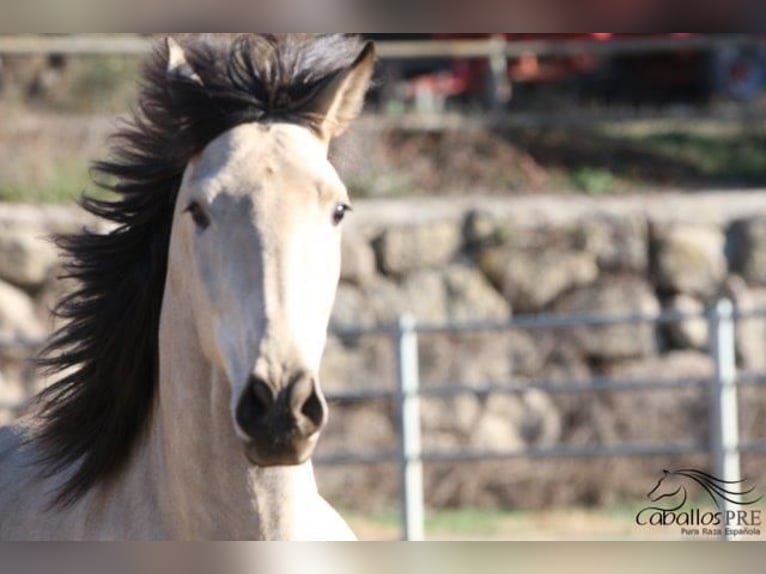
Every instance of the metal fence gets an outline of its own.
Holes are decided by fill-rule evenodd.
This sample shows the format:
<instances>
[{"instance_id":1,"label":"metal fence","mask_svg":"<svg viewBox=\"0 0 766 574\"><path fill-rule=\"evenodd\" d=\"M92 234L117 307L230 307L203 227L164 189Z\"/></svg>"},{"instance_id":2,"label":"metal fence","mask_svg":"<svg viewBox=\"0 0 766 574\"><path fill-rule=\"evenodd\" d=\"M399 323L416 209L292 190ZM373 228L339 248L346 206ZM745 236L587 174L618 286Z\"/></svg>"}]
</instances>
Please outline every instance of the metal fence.
<instances>
[{"instance_id":1,"label":"metal fence","mask_svg":"<svg viewBox=\"0 0 766 574\"><path fill-rule=\"evenodd\" d=\"M709 454L714 475L726 481L740 481L740 454L744 452L766 453L766 440L742 442L739 437L739 410L737 390L740 386L766 384L766 374L746 374L737 372L735 325L742 318L766 318L766 308L738 312L729 300L723 298L705 313L686 313L667 311L655 314L606 315L602 314L521 316L510 321L432 324L419 324L409 315L402 316L395 325L366 327L336 327L332 332L339 337L357 337L369 335L389 335L396 349L396 388L367 388L349 391L327 393L328 400L347 401L393 399L396 405L399 441L397 452L369 453L340 453L315 457L316 465L376 464L395 461L399 467L402 539L421 540L425 538L424 523L425 518L423 464L429 462L459 462L524 458L577 458ZM420 398L454 396L464 394L514 393L535 389L550 393L566 393L676 389L699 387L707 384L710 398L710 435L706 443L694 442L664 444L631 442L614 445L563 445L522 450L482 450L424 451L421 444ZM647 324L660 325L700 319L707 319L709 334L709 352L714 364L714 372L709 379L665 379L661 380L594 378L576 381L557 381L539 380L470 386L458 383L435 387L421 386L418 362L418 334L448 334L476 332L605 326L621 324ZM40 341L0 340L0 349L36 348ZM3 404L0 408L20 409L24 406ZM724 501L723 511L733 510L730 502Z\"/></svg>"},{"instance_id":2,"label":"metal fence","mask_svg":"<svg viewBox=\"0 0 766 574\"><path fill-rule=\"evenodd\" d=\"M740 481L740 452L766 452L766 441L741 443L739 434L737 387L766 383L766 375L746 375L737 373L735 323L742 318L766 317L766 309L736 311L729 300L723 299L705 313L664 312L652 315L542 315L522 317L505 322L426 324L418 325L411 316L404 316L392 327L335 329L336 334L342 337L389 333L395 345L397 365L395 390L376 388L347 392L328 393L328 399L342 401L392 397L397 405L398 449L396 453L350 453L318 457L315 463L324 465L399 463L402 537L407 540L424 540L424 499L423 462L457 462L522 458L574 458L709 454L714 475L726 481ZM711 379L625 380L602 378L567 382L542 380L520 383L491 384L480 387L457 384L447 386L421 387L418 363L418 333L450 333L650 323L656 325L699 319L707 319L709 331L709 352L715 366ZM485 450L423 451L421 444L420 398L466 394L513 393L533 389L556 393L673 389L705 386L709 389L710 401L710 435L707 443L692 442L667 444L627 443L611 445L557 446L524 450ZM733 510L731 503L725 501L723 511Z\"/></svg>"},{"instance_id":3,"label":"metal fence","mask_svg":"<svg viewBox=\"0 0 766 574\"><path fill-rule=\"evenodd\" d=\"M498 34L475 39L376 40L377 57L384 62L435 59L485 59L488 63L489 77L500 92L509 89L508 62L530 55L542 58L563 58L585 55L599 57L622 55L664 53L676 51L704 51L713 53L725 50L742 49L756 51L766 51L766 35L740 34L711 34L628 36L615 37L607 41L583 38L564 38L510 39ZM528 110L523 114L506 114L498 107L488 108L484 114L449 114L439 105L434 109L433 93L427 88L419 92L423 100L416 104L416 111L439 111L439 113L383 114L389 127L430 131L452 129L521 127L531 125L591 125L608 121L630 121L640 119L672 119L687 121L733 119L752 121L763 116L758 106L713 106L684 108L676 106L669 108L622 106L600 110L579 109L575 114L571 109L538 111ZM70 56L144 56L150 52L156 35L119 33L115 34L18 34L0 35L0 57L56 54Z\"/></svg>"},{"instance_id":4,"label":"metal fence","mask_svg":"<svg viewBox=\"0 0 766 574\"><path fill-rule=\"evenodd\" d=\"M568 56L584 54L619 54L665 52L677 49L713 49L725 46L761 46L766 44L766 38L752 34L699 34L686 37L676 37L667 34L654 36L618 37L605 42L591 39L554 38L523 40L517 39L509 40L500 35L474 39L383 40L377 41L377 52L381 59L459 58L515 58L528 54L535 54L539 56ZM95 34L20 34L0 35L0 54L47 54L51 53L75 55L93 54L100 55L144 55L151 51L152 34Z\"/></svg>"}]
</instances>

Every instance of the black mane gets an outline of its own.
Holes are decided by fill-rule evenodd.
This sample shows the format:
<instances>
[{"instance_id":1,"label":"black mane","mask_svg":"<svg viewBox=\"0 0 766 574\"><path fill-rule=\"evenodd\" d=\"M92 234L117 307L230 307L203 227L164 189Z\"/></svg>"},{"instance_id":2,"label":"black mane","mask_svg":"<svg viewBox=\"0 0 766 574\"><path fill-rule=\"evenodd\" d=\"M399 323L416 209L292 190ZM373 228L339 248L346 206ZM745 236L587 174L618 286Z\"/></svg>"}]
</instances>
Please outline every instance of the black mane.
<instances>
[{"instance_id":1,"label":"black mane","mask_svg":"<svg viewBox=\"0 0 766 574\"><path fill-rule=\"evenodd\" d=\"M148 424L157 385L158 363L158 332L174 203L186 164L215 137L243 122L289 121L318 130L318 118L311 112L311 100L321 86L353 62L362 47L355 37L342 36L268 35L210 36L179 38L188 62L201 83L182 74L168 75L168 49L159 44L144 68L137 109L115 134L109 159L94 163L95 184L116 194L110 201L83 196L82 208L116 225L108 234L89 231L58 237L56 242L68 256L64 276L77 279L79 288L61 300L54 311L67 323L53 334L38 360L47 373L62 377L39 396L43 421L39 434L44 472L49 476L75 464L73 474L56 495L55 503L65 505L74 502L98 482L114 478L125 465Z\"/></svg>"}]
</instances>

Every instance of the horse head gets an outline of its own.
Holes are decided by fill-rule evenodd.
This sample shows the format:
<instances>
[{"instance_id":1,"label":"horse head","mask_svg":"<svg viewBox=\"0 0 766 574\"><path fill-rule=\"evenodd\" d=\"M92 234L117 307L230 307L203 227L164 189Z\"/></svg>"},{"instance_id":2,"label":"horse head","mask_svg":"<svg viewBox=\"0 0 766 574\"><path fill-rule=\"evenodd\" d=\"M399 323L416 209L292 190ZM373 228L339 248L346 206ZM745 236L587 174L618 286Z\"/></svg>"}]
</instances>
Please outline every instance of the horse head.
<instances>
[{"instance_id":1,"label":"horse head","mask_svg":"<svg viewBox=\"0 0 766 574\"><path fill-rule=\"evenodd\" d=\"M168 258L168 287L180 305L192 310L197 340L208 363L230 384L230 410L233 425L251 462L260 466L299 464L309 458L327 418L327 405L318 381L318 371L340 271L341 222L351 208L347 191L327 157L330 140L340 134L360 109L373 66L373 50L370 44L360 48L351 63L313 85L310 78L283 92L273 85L260 98L273 100L265 118L252 111L257 121L241 123L217 136L188 163L176 198ZM196 84L201 91L216 88L205 85L210 75L174 41L169 42L167 72L171 89L179 85L180 99L194 96ZM240 64L245 69L264 60L277 67L284 64L278 59L248 58L248 51ZM262 45L248 46L249 51L273 49L263 40ZM260 73L245 76L279 75L279 70L265 69ZM256 83L251 89L255 93L266 86Z\"/></svg>"}]
</instances>

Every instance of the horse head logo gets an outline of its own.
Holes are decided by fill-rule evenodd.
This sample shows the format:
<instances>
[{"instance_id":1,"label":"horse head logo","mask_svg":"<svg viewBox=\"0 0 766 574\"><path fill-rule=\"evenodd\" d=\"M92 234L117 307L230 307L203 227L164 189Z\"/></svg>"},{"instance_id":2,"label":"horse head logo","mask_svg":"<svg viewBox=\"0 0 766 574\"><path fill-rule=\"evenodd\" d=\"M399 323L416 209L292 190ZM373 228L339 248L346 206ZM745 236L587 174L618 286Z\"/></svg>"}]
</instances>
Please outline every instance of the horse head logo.
<instances>
[{"instance_id":1,"label":"horse head logo","mask_svg":"<svg viewBox=\"0 0 766 574\"><path fill-rule=\"evenodd\" d=\"M710 474L694 469L680 469L671 471L664 470L662 475L654 487L647 493L647 497L654 503L667 499L674 507L661 509L667 511L674 511L680 509L686 502L688 498L688 492L686 486L689 482L695 483L708 494L717 508L721 508L723 501L742 506L752 505L761 500L762 496L755 496L754 491L756 486L746 487L745 480L731 481L722 480Z\"/></svg>"}]
</instances>

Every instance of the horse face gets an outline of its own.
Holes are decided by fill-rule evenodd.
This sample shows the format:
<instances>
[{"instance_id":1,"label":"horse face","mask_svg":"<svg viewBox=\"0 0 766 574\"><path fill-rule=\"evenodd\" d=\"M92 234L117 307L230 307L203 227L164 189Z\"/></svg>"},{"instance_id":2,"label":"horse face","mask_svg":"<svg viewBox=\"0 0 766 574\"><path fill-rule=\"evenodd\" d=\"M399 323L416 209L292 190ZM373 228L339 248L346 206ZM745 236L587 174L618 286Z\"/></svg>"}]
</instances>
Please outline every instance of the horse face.
<instances>
[{"instance_id":1,"label":"horse face","mask_svg":"<svg viewBox=\"0 0 766 574\"><path fill-rule=\"evenodd\" d=\"M189 303L201 349L210 364L230 382L230 412L237 435L244 441L249 460L263 466L301 463L309 458L328 414L317 376L340 270L340 224L349 207L347 192L326 156L330 140L343 132L360 109L373 70L374 48L368 43L349 67L340 70L301 99L302 115L310 128L288 123L254 123L239 125L215 139L188 165L177 196L168 262L168 281L176 296ZM187 83L204 85L204 80L190 66L180 45L168 41L168 76Z\"/></svg>"},{"instance_id":2,"label":"horse face","mask_svg":"<svg viewBox=\"0 0 766 574\"><path fill-rule=\"evenodd\" d=\"M340 270L340 230L349 201L345 187L326 157L326 145L308 129L288 124L244 124L218 137L188 166L177 201L169 265L175 269L190 304L202 350L209 362L220 370L231 384L230 408L237 434L245 441L248 457L257 465L295 464L308 459L326 418L326 405L317 376Z\"/></svg>"}]
</instances>

